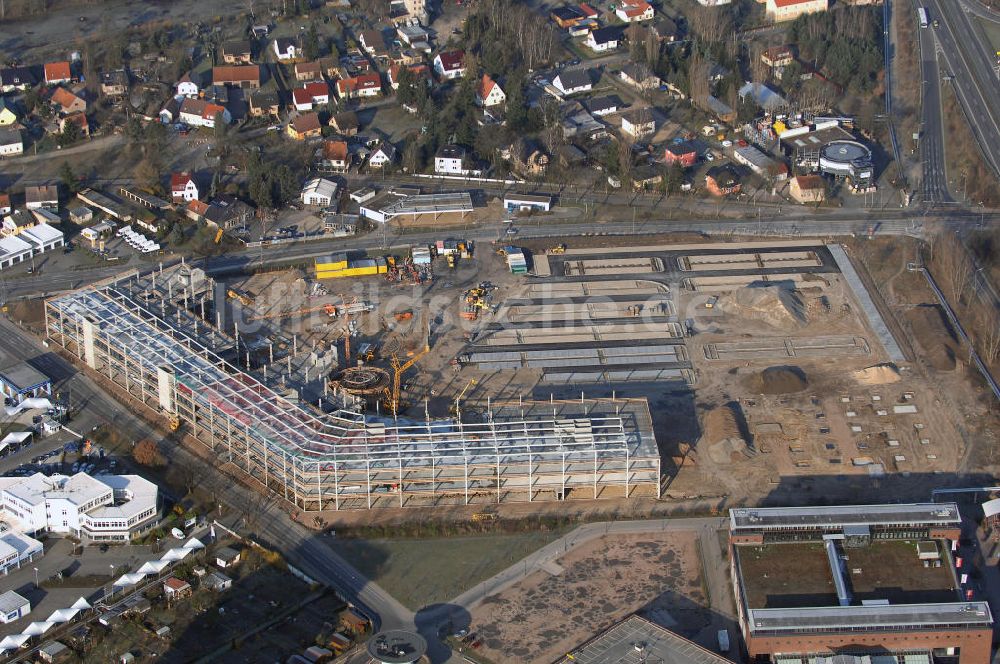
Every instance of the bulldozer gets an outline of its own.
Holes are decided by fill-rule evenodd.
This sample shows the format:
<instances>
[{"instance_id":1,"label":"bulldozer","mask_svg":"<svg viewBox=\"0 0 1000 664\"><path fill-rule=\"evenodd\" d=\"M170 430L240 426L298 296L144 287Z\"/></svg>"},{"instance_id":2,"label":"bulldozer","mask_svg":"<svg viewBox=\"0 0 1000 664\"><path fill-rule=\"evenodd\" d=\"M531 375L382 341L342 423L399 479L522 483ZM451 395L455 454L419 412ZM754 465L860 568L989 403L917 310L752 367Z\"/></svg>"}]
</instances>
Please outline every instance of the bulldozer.
<instances>
[{"instance_id":1,"label":"bulldozer","mask_svg":"<svg viewBox=\"0 0 1000 664\"><path fill-rule=\"evenodd\" d=\"M565 253L567 247L566 244L559 244L549 249L548 253L553 254L561 254Z\"/></svg>"}]
</instances>

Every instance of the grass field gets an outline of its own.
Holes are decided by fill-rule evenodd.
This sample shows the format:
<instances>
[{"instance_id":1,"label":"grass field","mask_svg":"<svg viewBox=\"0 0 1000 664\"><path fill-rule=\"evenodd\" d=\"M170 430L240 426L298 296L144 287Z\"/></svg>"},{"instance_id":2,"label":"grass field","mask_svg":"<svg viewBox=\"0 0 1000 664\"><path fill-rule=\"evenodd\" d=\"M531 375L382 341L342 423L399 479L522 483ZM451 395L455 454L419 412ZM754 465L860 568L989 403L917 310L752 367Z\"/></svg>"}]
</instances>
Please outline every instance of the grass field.
<instances>
[{"instance_id":1,"label":"grass field","mask_svg":"<svg viewBox=\"0 0 1000 664\"><path fill-rule=\"evenodd\" d=\"M984 32L989 40L991 45L996 51L1000 52L1000 28L997 24L987 20L977 19Z\"/></svg>"},{"instance_id":2,"label":"grass field","mask_svg":"<svg viewBox=\"0 0 1000 664\"><path fill-rule=\"evenodd\" d=\"M489 578L545 545L565 534L566 530L548 532L421 539L379 540L339 540L332 546L364 575L383 587L402 603L413 610L432 604L446 602L482 581Z\"/></svg>"}]
</instances>

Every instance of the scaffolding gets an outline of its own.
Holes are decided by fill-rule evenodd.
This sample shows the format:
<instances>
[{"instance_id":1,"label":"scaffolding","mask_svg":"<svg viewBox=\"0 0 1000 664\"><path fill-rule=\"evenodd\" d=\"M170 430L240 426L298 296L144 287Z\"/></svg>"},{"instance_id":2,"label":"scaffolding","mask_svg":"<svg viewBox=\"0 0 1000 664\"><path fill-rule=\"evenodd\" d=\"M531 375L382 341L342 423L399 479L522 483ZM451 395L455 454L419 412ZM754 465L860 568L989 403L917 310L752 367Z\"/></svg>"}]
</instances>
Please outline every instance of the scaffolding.
<instances>
[{"instance_id":1,"label":"scaffolding","mask_svg":"<svg viewBox=\"0 0 1000 664\"><path fill-rule=\"evenodd\" d=\"M215 334L203 322L199 333L157 314L158 304L134 297L136 275L125 282L91 286L46 301L46 330L48 338L151 410L186 424L189 434L212 451L220 465L230 463L303 511L362 509L544 500L617 498L641 495L660 497L660 460L645 400L523 402L490 406L482 421L376 418L342 409L327 415L307 404L294 403L213 352L200 339L200 334Z\"/></svg>"}]
</instances>

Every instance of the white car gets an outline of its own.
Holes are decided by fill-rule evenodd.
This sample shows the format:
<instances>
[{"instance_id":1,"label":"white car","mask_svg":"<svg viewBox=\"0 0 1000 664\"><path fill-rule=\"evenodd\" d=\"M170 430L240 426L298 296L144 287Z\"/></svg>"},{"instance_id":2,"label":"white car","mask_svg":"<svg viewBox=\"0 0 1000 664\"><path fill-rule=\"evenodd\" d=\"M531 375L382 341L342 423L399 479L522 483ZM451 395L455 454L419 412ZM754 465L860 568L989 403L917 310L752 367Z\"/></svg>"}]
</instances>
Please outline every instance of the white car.
<instances>
[{"instance_id":1,"label":"white car","mask_svg":"<svg viewBox=\"0 0 1000 664\"><path fill-rule=\"evenodd\" d=\"M726 139L721 143L723 147L728 148L732 146L733 144L734 143L730 140Z\"/></svg>"}]
</instances>

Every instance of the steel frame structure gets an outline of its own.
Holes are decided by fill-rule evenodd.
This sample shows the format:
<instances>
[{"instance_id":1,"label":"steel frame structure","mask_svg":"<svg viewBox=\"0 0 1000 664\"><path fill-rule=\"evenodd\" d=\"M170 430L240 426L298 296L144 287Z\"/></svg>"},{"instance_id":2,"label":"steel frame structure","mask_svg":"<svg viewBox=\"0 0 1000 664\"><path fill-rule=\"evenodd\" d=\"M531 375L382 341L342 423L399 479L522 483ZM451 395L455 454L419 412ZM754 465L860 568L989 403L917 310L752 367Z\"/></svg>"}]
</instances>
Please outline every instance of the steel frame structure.
<instances>
[{"instance_id":1,"label":"steel frame structure","mask_svg":"<svg viewBox=\"0 0 1000 664\"><path fill-rule=\"evenodd\" d=\"M490 410L485 422L377 420L344 410L329 414L289 401L254 377L221 358L189 333L153 312L151 303L138 301L128 284L106 283L59 296L46 301L46 333L50 340L152 410L187 424L191 435L211 450L220 463L231 463L304 511L311 511L561 499L569 497L600 498L660 494L661 465L645 402L615 402L614 413L598 414L600 403L583 416L557 417L557 404L578 402L544 402L545 416L524 413L542 408L538 401Z\"/></svg>"}]
</instances>

